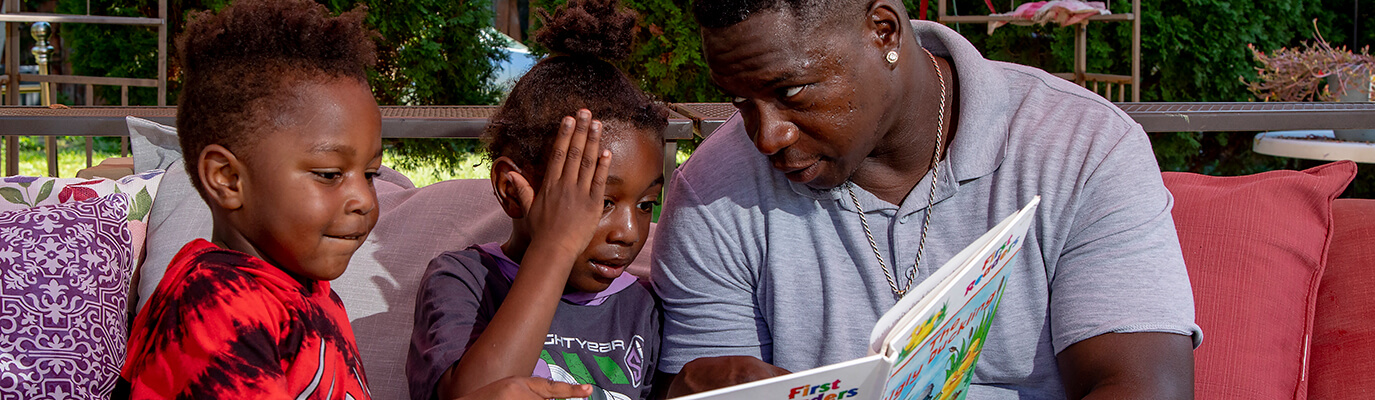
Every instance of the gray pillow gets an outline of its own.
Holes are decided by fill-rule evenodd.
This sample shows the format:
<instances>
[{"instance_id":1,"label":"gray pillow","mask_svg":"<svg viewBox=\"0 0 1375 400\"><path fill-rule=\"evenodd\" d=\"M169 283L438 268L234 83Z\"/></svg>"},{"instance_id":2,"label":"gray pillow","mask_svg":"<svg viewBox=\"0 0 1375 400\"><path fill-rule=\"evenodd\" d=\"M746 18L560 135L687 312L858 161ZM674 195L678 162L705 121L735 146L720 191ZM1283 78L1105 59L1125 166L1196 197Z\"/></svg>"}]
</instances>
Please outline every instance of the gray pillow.
<instances>
[{"instance_id":1,"label":"gray pillow","mask_svg":"<svg viewBox=\"0 0 1375 400\"><path fill-rule=\"evenodd\" d=\"M134 117L126 117L136 173L151 169L167 169L149 214L148 222L145 260L139 272L136 312L141 312L144 305L156 288L172 259L185 244L198 238L209 239L212 232L212 217L208 208L192 185L183 162L175 128Z\"/></svg>"}]
</instances>

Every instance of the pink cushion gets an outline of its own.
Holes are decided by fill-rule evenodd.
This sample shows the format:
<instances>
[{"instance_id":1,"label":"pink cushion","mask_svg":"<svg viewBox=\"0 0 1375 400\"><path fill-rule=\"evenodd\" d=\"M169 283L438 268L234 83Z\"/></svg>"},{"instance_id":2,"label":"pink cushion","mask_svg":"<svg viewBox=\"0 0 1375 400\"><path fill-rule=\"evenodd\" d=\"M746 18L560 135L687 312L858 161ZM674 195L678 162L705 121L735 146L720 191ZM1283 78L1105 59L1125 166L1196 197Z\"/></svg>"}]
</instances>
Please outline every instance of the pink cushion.
<instances>
[{"instance_id":1,"label":"pink cushion","mask_svg":"<svg viewBox=\"0 0 1375 400\"><path fill-rule=\"evenodd\" d=\"M1332 204L1335 224L1326 270L1319 287L1309 369L1309 397L1315 399L1362 399L1375 398L1375 333L1375 277L1375 200L1363 199L1339 199Z\"/></svg>"},{"instance_id":2,"label":"pink cushion","mask_svg":"<svg viewBox=\"0 0 1375 400\"><path fill-rule=\"evenodd\" d=\"M1275 171L1240 177L1215 177L1186 173L1164 173L1164 181L1175 197L1174 217L1194 293L1197 321L1204 333L1204 342L1195 352L1195 396L1205 399L1307 398L1308 384L1304 378L1319 277L1323 274L1332 227L1332 202L1355 176L1355 164L1345 160L1302 171Z\"/></svg>"},{"instance_id":3,"label":"pink cushion","mask_svg":"<svg viewBox=\"0 0 1375 400\"><path fill-rule=\"evenodd\" d=\"M133 236L132 246L135 271L143 255L147 228L148 214L156 196L163 177L163 170L153 170L116 179L98 178L91 179L77 178L61 178L18 176L11 176L0 179L0 211L11 211L46 205L83 201L116 193L130 193L130 204L128 229Z\"/></svg>"}]
</instances>

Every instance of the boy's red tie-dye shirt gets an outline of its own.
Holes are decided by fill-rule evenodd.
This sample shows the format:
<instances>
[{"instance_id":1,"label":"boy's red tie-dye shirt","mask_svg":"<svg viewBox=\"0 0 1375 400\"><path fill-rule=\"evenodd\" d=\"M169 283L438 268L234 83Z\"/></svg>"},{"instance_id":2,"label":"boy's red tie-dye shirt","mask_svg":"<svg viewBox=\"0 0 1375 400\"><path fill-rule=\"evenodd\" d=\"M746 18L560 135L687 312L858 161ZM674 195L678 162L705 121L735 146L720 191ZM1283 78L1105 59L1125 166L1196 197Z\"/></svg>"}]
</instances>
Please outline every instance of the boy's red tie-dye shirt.
<instances>
[{"instance_id":1,"label":"boy's red tie-dye shirt","mask_svg":"<svg viewBox=\"0 0 1375 400\"><path fill-rule=\"evenodd\" d=\"M246 399L370 399L361 361L343 304L326 281L301 280L266 262L243 253L220 248L202 239L187 244L173 260L157 289L134 322L120 384L135 399L205 398Z\"/></svg>"}]
</instances>

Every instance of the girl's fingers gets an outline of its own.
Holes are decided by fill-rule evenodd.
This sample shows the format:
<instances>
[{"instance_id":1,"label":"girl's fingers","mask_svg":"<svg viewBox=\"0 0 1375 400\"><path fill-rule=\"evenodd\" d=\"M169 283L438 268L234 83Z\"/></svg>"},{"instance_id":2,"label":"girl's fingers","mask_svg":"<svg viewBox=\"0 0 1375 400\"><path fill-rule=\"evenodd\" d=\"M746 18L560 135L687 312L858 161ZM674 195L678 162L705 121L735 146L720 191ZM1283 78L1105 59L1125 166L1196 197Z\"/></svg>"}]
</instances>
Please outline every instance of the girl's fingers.
<instances>
[{"instance_id":1,"label":"girl's fingers","mask_svg":"<svg viewBox=\"0 0 1375 400\"><path fill-rule=\"evenodd\" d=\"M603 129L603 124L599 121L593 120L591 124L584 149L584 154L581 161L579 176L579 186L584 193L591 188L594 177L600 171L599 166L603 153L600 148L600 142ZM599 191L595 196L596 199L600 200L602 196Z\"/></svg>"},{"instance_id":2,"label":"girl's fingers","mask_svg":"<svg viewBox=\"0 0 1375 400\"><path fill-rule=\"evenodd\" d=\"M608 177L612 155L609 150L602 150L600 155L596 164L596 169L593 177L590 182L590 194L593 199L602 199L604 195Z\"/></svg>"},{"instance_id":3,"label":"girl's fingers","mask_svg":"<svg viewBox=\"0 0 1375 400\"><path fill-rule=\"evenodd\" d=\"M564 162L575 128L576 122L574 118L565 116L561 121L555 140L554 144L550 151L544 179L544 187L549 187L550 183L555 182L560 178L564 169Z\"/></svg>"},{"instance_id":4,"label":"girl's fingers","mask_svg":"<svg viewBox=\"0 0 1375 400\"><path fill-rule=\"evenodd\" d=\"M579 169L583 163L582 159L587 142L587 138L591 123L591 112L585 109L579 109L576 114L576 126L572 133L571 140L567 148L566 158L561 165L564 169L562 175L577 182Z\"/></svg>"},{"instance_id":5,"label":"girl's fingers","mask_svg":"<svg viewBox=\"0 0 1375 400\"><path fill-rule=\"evenodd\" d=\"M576 385L544 379L534 378L530 378L527 382L527 387L537 396L545 399L568 398L577 398L589 396L591 393L591 386L586 384L580 385Z\"/></svg>"}]
</instances>

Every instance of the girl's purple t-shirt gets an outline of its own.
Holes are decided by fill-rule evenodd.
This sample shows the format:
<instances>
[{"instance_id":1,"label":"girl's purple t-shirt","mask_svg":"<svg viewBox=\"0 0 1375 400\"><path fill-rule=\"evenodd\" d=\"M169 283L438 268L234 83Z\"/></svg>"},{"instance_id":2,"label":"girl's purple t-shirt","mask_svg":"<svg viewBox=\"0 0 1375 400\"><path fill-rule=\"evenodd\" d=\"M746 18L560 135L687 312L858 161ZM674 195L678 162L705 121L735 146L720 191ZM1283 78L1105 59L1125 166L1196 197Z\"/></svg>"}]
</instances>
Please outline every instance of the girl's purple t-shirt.
<instances>
[{"instance_id":1,"label":"girl's purple t-shirt","mask_svg":"<svg viewBox=\"0 0 1375 400\"><path fill-rule=\"evenodd\" d=\"M642 399L649 397L651 380L657 364L660 334L660 316L656 298L635 276L626 273L616 279L605 291L564 295L558 305L533 375L565 382L592 384L603 398ZM412 400L432 399L440 376L460 359L470 344L479 337L507 294L519 266L503 254L496 242L442 254L431 261L418 289L413 333L406 369Z\"/></svg>"}]
</instances>

